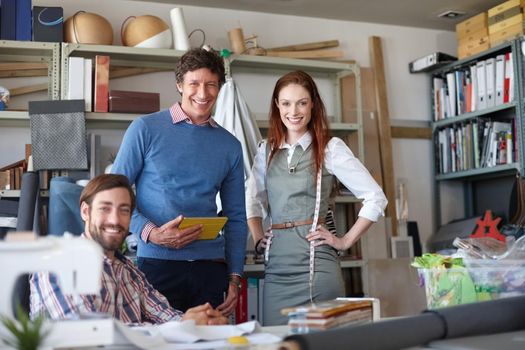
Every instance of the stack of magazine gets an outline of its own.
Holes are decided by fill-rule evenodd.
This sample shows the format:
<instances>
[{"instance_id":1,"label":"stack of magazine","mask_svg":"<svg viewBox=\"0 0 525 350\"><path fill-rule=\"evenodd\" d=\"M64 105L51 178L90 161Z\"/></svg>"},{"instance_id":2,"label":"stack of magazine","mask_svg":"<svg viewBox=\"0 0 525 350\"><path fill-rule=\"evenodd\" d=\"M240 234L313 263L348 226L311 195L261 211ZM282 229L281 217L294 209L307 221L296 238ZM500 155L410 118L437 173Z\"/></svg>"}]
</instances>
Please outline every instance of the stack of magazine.
<instances>
[{"instance_id":1,"label":"stack of magazine","mask_svg":"<svg viewBox=\"0 0 525 350\"><path fill-rule=\"evenodd\" d=\"M374 320L379 318L378 314L379 310L378 303L378 299L372 298L337 298L337 299L308 304L282 309L281 313L289 317L288 323L291 333L307 333L313 331L324 330L351 324L355 325L372 322Z\"/></svg>"}]
</instances>

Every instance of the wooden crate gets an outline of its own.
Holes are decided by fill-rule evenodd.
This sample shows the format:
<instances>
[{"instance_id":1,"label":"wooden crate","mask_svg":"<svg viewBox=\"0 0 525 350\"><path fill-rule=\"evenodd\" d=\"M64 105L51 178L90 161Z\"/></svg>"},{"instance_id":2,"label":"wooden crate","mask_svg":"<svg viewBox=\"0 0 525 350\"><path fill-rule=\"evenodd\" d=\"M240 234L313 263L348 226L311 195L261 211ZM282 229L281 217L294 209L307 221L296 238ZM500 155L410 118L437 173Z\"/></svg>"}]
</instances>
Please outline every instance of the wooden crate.
<instances>
[{"instance_id":1,"label":"wooden crate","mask_svg":"<svg viewBox=\"0 0 525 350\"><path fill-rule=\"evenodd\" d=\"M523 20L523 15L524 14L520 13L519 14L505 20L496 23L490 26L488 30L490 35L499 31L501 31L517 24L521 24Z\"/></svg>"},{"instance_id":2,"label":"wooden crate","mask_svg":"<svg viewBox=\"0 0 525 350\"><path fill-rule=\"evenodd\" d=\"M462 59L484 51L490 48L490 44L488 40L486 42L479 44L470 43L470 42L462 46L458 46L458 59Z\"/></svg>"},{"instance_id":3,"label":"wooden crate","mask_svg":"<svg viewBox=\"0 0 525 350\"><path fill-rule=\"evenodd\" d=\"M521 6L516 6L504 11L488 17L488 23L489 27L497 23L511 18L522 13L523 12Z\"/></svg>"},{"instance_id":4,"label":"wooden crate","mask_svg":"<svg viewBox=\"0 0 525 350\"><path fill-rule=\"evenodd\" d=\"M483 28L483 29L470 33L470 34L460 38L458 38L458 46L461 46L466 44L467 43L482 43L486 41L488 41L489 34L487 28Z\"/></svg>"},{"instance_id":5,"label":"wooden crate","mask_svg":"<svg viewBox=\"0 0 525 350\"><path fill-rule=\"evenodd\" d=\"M494 47L506 41L511 40L524 34L525 34L525 21L521 22L506 28L500 31L495 32L489 35L490 47Z\"/></svg>"},{"instance_id":6,"label":"wooden crate","mask_svg":"<svg viewBox=\"0 0 525 350\"><path fill-rule=\"evenodd\" d=\"M488 21L487 12L483 12L479 14L457 24L456 27L456 32L458 40L460 40L463 38L481 30L487 30L488 26Z\"/></svg>"},{"instance_id":7,"label":"wooden crate","mask_svg":"<svg viewBox=\"0 0 525 350\"><path fill-rule=\"evenodd\" d=\"M492 8L487 11L488 15L488 17L493 17L517 6L521 7L521 8L525 7L525 0L511 0L504 2Z\"/></svg>"},{"instance_id":8,"label":"wooden crate","mask_svg":"<svg viewBox=\"0 0 525 350\"><path fill-rule=\"evenodd\" d=\"M472 31L466 35L458 38L458 52L457 54L459 59L462 59L478 53L484 51L490 47L489 40L488 27L483 27L476 31Z\"/></svg>"}]
</instances>

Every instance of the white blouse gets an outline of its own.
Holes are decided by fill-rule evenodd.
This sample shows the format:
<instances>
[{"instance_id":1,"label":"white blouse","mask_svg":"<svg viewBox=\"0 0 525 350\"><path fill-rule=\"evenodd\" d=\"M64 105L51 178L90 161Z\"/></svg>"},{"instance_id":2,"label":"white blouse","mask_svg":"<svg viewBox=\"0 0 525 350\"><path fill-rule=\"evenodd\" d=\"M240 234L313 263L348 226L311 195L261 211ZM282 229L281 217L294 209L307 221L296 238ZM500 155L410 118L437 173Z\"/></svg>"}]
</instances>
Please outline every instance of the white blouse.
<instances>
[{"instance_id":1,"label":"white blouse","mask_svg":"<svg viewBox=\"0 0 525 350\"><path fill-rule=\"evenodd\" d=\"M375 222L384 214L384 210L387 204L387 200L382 190L366 168L354 155L347 145L339 138L333 136L326 147L325 154L324 165L328 172L333 175L349 190L358 198L362 200L363 205L358 215ZM246 204L247 218L256 217L264 218L266 214L268 206L268 201L265 178L266 176L266 143L265 141L260 144L255 157L251 173L247 182L246 199ZM311 134L308 132L300 138L296 145L283 144L280 149L288 149L288 155L287 159L289 164L296 147L299 146L304 150L311 144L312 140Z\"/></svg>"}]
</instances>

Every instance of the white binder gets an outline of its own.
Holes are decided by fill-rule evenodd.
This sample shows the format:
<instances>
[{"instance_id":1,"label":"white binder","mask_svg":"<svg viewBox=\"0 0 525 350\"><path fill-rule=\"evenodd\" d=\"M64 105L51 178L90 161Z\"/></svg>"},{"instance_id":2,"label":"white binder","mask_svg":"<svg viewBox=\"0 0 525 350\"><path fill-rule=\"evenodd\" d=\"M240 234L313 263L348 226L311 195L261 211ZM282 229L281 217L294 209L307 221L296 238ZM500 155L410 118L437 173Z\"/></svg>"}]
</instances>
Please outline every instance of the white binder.
<instances>
[{"instance_id":1,"label":"white binder","mask_svg":"<svg viewBox=\"0 0 525 350\"><path fill-rule=\"evenodd\" d=\"M477 88L478 94L477 92L476 110L481 110L487 108L486 93L486 80L485 61L480 61L476 63L477 79Z\"/></svg>"},{"instance_id":2,"label":"white binder","mask_svg":"<svg viewBox=\"0 0 525 350\"><path fill-rule=\"evenodd\" d=\"M486 79L486 106L487 108L495 106L496 95L495 86L495 58L490 58L485 61Z\"/></svg>"},{"instance_id":3,"label":"white binder","mask_svg":"<svg viewBox=\"0 0 525 350\"><path fill-rule=\"evenodd\" d=\"M504 90L505 68L505 55L499 55L496 57L495 74L495 105L500 105L504 103Z\"/></svg>"}]
</instances>

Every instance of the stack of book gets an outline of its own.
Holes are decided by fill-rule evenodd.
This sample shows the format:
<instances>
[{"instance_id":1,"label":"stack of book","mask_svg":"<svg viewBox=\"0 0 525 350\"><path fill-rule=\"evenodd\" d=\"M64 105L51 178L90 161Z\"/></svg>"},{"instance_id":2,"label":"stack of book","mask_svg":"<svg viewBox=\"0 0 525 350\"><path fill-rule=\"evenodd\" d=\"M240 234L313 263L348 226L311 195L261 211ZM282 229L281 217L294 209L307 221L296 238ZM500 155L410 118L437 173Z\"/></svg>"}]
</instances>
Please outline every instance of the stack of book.
<instances>
[{"instance_id":1,"label":"stack of book","mask_svg":"<svg viewBox=\"0 0 525 350\"><path fill-rule=\"evenodd\" d=\"M282 309L281 313L289 317L288 325L291 333L307 333L313 331L325 330L337 327L351 324L356 325L371 322L379 317L378 299L370 298L339 298L337 299L308 304Z\"/></svg>"}]
</instances>

